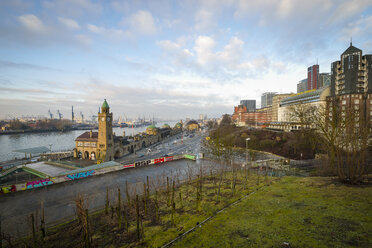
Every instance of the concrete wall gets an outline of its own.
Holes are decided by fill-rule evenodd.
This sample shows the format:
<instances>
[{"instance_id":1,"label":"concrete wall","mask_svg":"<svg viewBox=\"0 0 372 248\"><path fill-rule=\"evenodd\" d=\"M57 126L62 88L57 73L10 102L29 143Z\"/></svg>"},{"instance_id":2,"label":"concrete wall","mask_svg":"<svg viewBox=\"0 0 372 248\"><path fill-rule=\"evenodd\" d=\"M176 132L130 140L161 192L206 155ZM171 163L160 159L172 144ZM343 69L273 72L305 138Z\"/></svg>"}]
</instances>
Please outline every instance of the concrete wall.
<instances>
[{"instance_id":1,"label":"concrete wall","mask_svg":"<svg viewBox=\"0 0 372 248\"><path fill-rule=\"evenodd\" d=\"M75 173L67 174L59 176L48 178L41 179L24 183L21 183L12 185L4 186L0 188L0 195L12 192L20 191L42 187L54 184L60 183L77 180L89 177L117 171L130 168L141 167L151 165L158 165L162 163L183 159L188 159L195 160L195 155L181 154L183 155L178 155L146 160L136 162L132 164L123 164L117 163L117 165L113 166L95 169L91 169L87 168L87 170Z\"/></svg>"}]
</instances>

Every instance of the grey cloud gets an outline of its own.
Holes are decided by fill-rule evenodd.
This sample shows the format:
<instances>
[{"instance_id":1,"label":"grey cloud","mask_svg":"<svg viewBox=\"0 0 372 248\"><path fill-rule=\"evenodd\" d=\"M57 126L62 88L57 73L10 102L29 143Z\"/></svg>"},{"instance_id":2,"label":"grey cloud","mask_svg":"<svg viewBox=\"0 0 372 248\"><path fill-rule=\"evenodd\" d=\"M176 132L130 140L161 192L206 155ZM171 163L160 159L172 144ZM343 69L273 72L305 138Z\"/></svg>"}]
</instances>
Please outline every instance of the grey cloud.
<instances>
[{"instance_id":1,"label":"grey cloud","mask_svg":"<svg viewBox=\"0 0 372 248\"><path fill-rule=\"evenodd\" d=\"M28 88L20 88L4 87L0 87L0 92L17 93L24 93L28 94L28 93L40 95L38 94L55 94L55 92L47 90L40 89L34 88L26 89Z\"/></svg>"},{"instance_id":2,"label":"grey cloud","mask_svg":"<svg viewBox=\"0 0 372 248\"><path fill-rule=\"evenodd\" d=\"M61 71L58 69L53 68L46 66L42 66L33 64L23 63L17 63L10 61L8 61L0 60L0 69L3 68L10 68L23 70L26 69L33 70L52 71Z\"/></svg>"}]
</instances>

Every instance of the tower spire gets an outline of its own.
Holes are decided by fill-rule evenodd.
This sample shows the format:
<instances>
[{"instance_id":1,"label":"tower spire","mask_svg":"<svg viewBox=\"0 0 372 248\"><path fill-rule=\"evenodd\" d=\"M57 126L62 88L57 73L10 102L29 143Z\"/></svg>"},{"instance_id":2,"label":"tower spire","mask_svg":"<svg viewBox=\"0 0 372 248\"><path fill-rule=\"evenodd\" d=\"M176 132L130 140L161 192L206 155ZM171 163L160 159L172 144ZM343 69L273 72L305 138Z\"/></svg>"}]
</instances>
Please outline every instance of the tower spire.
<instances>
[{"instance_id":1,"label":"tower spire","mask_svg":"<svg viewBox=\"0 0 372 248\"><path fill-rule=\"evenodd\" d=\"M352 46L352 37L350 37L350 46Z\"/></svg>"}]
</instances>

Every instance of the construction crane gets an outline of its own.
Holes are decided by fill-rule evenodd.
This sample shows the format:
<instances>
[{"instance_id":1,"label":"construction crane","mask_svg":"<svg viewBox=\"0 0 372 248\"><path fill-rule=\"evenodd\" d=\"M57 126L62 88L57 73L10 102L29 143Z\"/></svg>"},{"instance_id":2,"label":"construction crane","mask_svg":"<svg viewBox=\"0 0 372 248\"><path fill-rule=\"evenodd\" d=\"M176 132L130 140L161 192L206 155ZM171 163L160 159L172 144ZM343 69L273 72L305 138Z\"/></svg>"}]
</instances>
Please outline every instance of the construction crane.
<instances>
[{"instance_id":1,"label":"construction crane","mask_svg":"<svg viewBox=\"0 0 372 248\"><path fill-rule=\"evenodd\" d=\"M49 117L50 115L50 119L53 119L53 115L50 110L49 108L48 113Z\"/></svg>"},{"instance_id":2,"label":"construction crane","mask_svg":"<svg viewBox=\"0 0 372 248\"><path fill-rule=\"evenodd\" d=\"M81 119L81 123L85 122L84 121L84 116L82 112L80 112Z\"/></svg>"},{"instance_id":3,"label":"construction crane","mask_svg":"<svg viewBox=\"0 0 372 248\"><path fill-rule=\"evenodd\" d=\"M98 118L98 116L93 114L91 110L91 116L90 116L92 123L95 123Z\"/></svg>"},{"instance_id":4,"label":"construction crane","mask_svg":"<svg viewBox=\"0 0 372 248\"><path fill-rule=\"evenodd\" d=\"M59 118L59 120L61 120L63 116L60 112L61 111L57 110L57 114Z\"/></svg>"},{"instance_id":5,"label":"construction crane","mask_svg":"<svg viewBox=\"0 0 372 248\"><path fill-rule=\"evenodd\" d=\"M72 122L74 122L74 114L73 105L72 107L72 113L71 111L72 117Z\"/></svg>"}]
</instances>

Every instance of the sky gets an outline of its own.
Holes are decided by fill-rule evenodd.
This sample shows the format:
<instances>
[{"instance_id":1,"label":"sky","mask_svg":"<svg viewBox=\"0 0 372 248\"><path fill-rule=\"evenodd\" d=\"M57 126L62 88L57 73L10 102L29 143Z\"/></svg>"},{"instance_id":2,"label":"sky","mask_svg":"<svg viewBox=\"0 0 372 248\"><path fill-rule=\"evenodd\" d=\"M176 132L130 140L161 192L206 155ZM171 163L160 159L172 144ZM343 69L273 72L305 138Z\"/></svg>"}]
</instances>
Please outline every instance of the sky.
<instances>
[{"instance_id":1,"label":"sky","mask_svg":"<svg viewBox=\"0 0 372 248\"><path fill-rule=\"evenodd\" d=\"M241 99L256 99L259 107L261 94L265 92L276 92L281 93L296 92L296 84L306 77L308 67L318 62L321 72L330 72L330 63L340 59L341 54L350 44L351 36L353 45L363 50L364 54L372 54L372 0L314 0L310 1L288 0L191 0L182 1L162 0L136 1L98 0L0 0L0 119L19 117L23 115L46 116L49 109L54 115L59 109L65 118L71 118L71 108L73 104L76 116L81 112L87 117L95 114L105 98L108 102L115 118L120 117L153 116L164 119L196 118L201 114L219 118L224 113L232 114L234 105L238 105Z\"/></svg>"}]
</instances>

